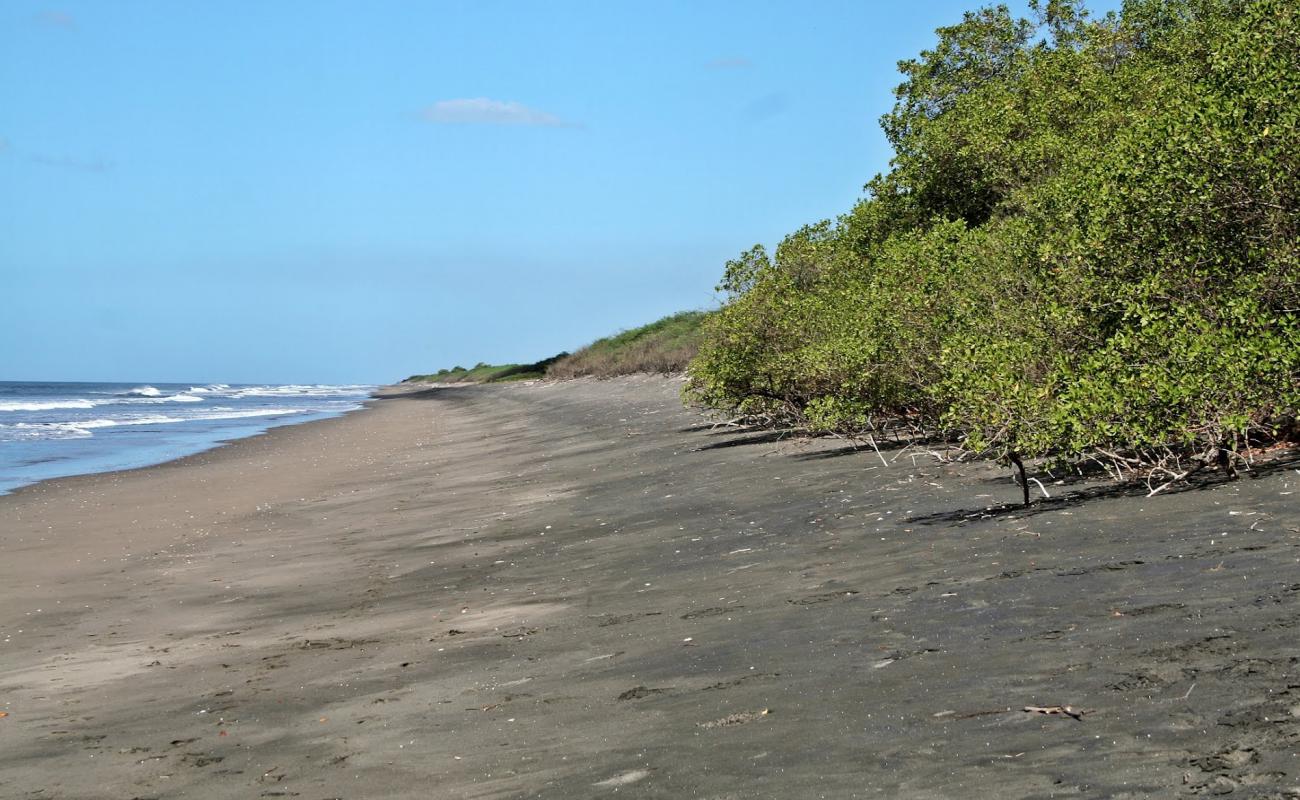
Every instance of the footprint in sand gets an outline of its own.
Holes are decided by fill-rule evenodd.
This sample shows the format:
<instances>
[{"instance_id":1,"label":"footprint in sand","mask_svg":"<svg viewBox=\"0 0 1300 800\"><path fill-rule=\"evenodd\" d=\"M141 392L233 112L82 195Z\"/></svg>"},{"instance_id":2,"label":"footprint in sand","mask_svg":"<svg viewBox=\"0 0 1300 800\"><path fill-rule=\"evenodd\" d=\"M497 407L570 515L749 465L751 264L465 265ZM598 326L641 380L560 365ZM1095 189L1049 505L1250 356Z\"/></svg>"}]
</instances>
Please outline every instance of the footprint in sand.
<instances>
[{"instance_id":1,"label":"footprint in sand","mask_svg":"<svg viewBox=\"0 0 1300 800\"><path fill-rule=\"evenodd\" d=\"M616 699L619 701L625 701L645 698L653 695L667 693L673 687L659 688L650 688L643 686L638 686L621 693Z\"/></svg>"},{"instance_id":2,"label":"footprint in sand","mask_svg":"<svg viewBox=\"0 0 1300 800\"><path fill-rule=\"evenodd\" d=\"M788 603L795 605L816 605L831 602L840 599L845 599L860 593L855 590L838 590L836 591L823 593L787 600Z\"/></svg>"}]
</instances>

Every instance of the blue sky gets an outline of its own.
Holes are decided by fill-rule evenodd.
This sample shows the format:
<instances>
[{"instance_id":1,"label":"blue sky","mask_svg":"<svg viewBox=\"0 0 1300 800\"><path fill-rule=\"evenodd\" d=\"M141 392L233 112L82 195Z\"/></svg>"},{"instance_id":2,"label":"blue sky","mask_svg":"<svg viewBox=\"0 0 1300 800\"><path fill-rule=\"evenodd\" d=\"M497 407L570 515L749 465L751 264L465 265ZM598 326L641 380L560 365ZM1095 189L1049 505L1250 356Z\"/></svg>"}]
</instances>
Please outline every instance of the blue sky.
<instances>
[{"instance_id":1,"label":"blue sky","mask_svg":"<svg viewBox=\"0 0 1300 800\"><path fill-rule=\"evenodd\" d=\"M957 21L975 2L380 2L93 2L50 5L11 0L0 6L0 380L190 380L240 382L382 382L459 363L535 360L680 309L711 307L724 261L757 241L770 245L801 225L846 211L890 155L875 120L891 106L896 62L934 43L934 27Z\"/></svg>"}]
</instances>

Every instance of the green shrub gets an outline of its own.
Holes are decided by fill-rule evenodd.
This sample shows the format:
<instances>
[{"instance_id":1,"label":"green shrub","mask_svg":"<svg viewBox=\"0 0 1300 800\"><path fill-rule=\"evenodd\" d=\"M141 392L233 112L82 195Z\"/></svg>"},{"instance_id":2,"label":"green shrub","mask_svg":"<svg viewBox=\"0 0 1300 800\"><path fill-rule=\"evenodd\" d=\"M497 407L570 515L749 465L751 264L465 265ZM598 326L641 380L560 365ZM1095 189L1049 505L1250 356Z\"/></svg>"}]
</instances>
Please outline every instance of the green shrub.
<instances>
[{"instance_id":1,"label":"green shrub","mask_svg":"<svg viewBox=\"0 0 1300 800\"><path fill-rule=\"evenodd\" d=\"M784 240L771 259L757 247L728 264L721 287L729 301L705 326L698 355L689 368L688 398L717 407L797 421L815 429L855 431L895 418L954 434L972 448L996 455L1075 456L1103 452L1133 465L1218 447L1240 452L1253 437L1267 437L1300 407L1300 36L1300 11L1286 0L1130 0L1121 14L1091 21L1080 2L1035 3L1036 21L1015 20L1004 7L980 10L940 32L938 46L899 66L905 77L894 110L881 121L896 151L891 170L868 183L868 197L841 218L801 229Z\"/></svg>"}]
</instances>

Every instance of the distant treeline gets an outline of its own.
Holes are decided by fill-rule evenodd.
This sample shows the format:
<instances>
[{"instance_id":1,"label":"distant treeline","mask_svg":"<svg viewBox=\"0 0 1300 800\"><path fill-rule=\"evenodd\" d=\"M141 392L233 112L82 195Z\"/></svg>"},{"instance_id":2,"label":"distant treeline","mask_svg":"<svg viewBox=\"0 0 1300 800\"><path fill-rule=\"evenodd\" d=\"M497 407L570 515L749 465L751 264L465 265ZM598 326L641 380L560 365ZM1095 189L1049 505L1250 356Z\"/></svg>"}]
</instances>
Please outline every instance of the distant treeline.
<instances>
[{"instance_id":1,"label":"distant treeline","mask_svg":"<svg viewBox=\"0 0 1300 800\"><path fill-rule=\"evenodd\" d=\"M403 382L480 383L488 383L540 379L544 377L547 369L557 361L567 356L567 352L530 364L513 364L493 365L481 362L470 368L459 366L441 369L435 373L411 375Z\"/></svg>"},{"instance_id":2,"label":"distant treeline","mask_svg":"<svg viewBox=\"0 0 1300 800\"><path fill-rule=\"evenodd\" d=\"M899 65L903 80L882 125L895 151L890 170L867 183L865 198L839 219L811 224L787 236L770 256L760 245L728 263L720 288L728 302L705 322L700 352L689 367L688 397L710 406L834 431L865 432L890 423L945 433L974 451L1014 460L1019 456L1100 456L1109 466L1182 471L1200 461L1238 461L1254 443L1294 433L1300 392L1300 3L1289 0L1126 0L1121 14L1093 20L1079 1L1031 2L1033 19L1015 19L1005 6L985 7L938 31L937 46Z\"/></svg>"},{"instance_id":3,"label":"distant treeline","mask_svg":"<svg viewBox=\"0 0 1300 800\"><path fill-rule=\"evenodd\" d=\"M649 324L600 339L571 354L565 353L531 364L492 365L481 363L472 368L456 367L425 375L410 376L406 381L487 383L546 378L609 377L638 373L670 374L683 372L697 351L703 322L709 312L687 311L668 316Z\"/></svg>"}]
</instances>

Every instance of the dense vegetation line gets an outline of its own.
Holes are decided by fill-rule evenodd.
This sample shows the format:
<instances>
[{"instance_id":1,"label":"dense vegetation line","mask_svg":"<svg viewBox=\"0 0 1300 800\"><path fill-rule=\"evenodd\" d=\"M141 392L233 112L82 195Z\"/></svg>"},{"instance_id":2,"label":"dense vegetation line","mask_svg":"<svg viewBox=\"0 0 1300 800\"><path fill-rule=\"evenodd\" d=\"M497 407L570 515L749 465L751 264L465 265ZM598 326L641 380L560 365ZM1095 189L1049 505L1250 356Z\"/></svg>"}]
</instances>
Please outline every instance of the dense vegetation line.
<instances>
[{"instance_id":1,"label":"dense vegetation line","mask_svg":"<svg viewBox=\"0 0 1300 800\"><path fill-rule=\"evenodd\" d=\"M866 432L892 421L950 436L971 451L1017 462L1021 457L1100 458L1115 469L1176 478L1201 464L1247 460L1253 445L1294 434L1300 395L1300 168L1300 10L1292 0L1127 0L1121 13L1093 20L1080 1L1031 2L1034 19L1015 19L1005 6L983 8L938 31L938 45L899 65L903 80L882 125L895 151L890 170L867 183L865 198L840 218L811 224L787 236L771 256L759 245L728 263L721 285L727 303L706 321L699 354L689 367L688 398L713 407L835 431Z\"/></svg>"},{"instance_id":2,"label":"dense vegetation line","mask_svg":"<svg viewBox=\"0 0 1300 800\"><path fill-rule=\"evenodd\" d=\"M697 352L703 325L710 312L685 311L668 316L651 323L599 339L571 354L564 353L530 364L493 365L481 363L470 369L459 366L424 375L413 375L405 380L409 382L472 383L488 383L546 378L563 379L591 376L600 378L639 373L681 374Z\"/></svg>"},{"instance_id":3,"label":"dense vegetation line","mask_svg":"<svg viewBox=\"0 0 1300 800\"><path fill-rule=\"evenodd\" d=\"M548 368L569 354L563 353L534 363L493 365L481 362L470 368L459 366L442 369L434 373L412 375L403 382L472 383L493 383L540 379L545 377Z\"/></svg>"}]
</instances>

